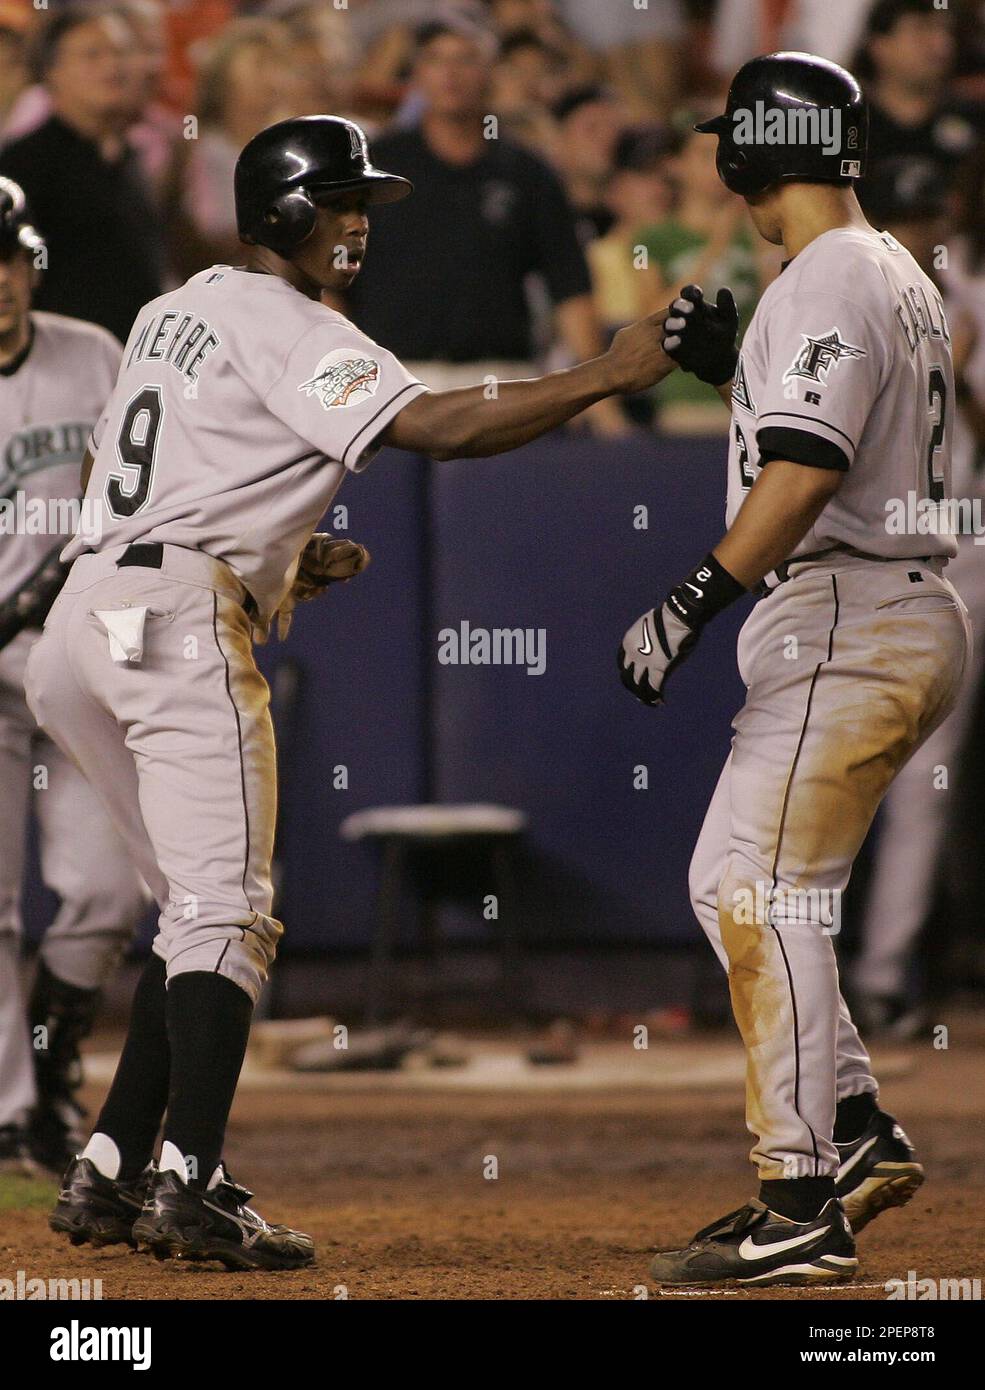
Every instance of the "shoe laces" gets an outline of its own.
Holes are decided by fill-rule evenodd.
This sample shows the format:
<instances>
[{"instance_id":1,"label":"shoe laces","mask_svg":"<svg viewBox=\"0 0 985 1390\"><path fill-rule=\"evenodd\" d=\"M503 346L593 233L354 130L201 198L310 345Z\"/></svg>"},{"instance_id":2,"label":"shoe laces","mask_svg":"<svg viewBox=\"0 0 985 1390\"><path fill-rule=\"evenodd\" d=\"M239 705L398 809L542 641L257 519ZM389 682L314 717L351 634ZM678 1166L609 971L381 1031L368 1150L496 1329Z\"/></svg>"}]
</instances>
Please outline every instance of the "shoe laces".
<instances>
[{"instance_id":1,"label":"shoe laces","mask_svg":"<svg viewBox=\"0 0 985 1390\"><path fill-rule=\"evenodd\" d=\"M749 1203L718 1219L696 1233L689 1244L693 1246L714 1236L739 1233L761 1218L767 1209L758 1199L753 1199Z\"/></svg>"}]
</instances>

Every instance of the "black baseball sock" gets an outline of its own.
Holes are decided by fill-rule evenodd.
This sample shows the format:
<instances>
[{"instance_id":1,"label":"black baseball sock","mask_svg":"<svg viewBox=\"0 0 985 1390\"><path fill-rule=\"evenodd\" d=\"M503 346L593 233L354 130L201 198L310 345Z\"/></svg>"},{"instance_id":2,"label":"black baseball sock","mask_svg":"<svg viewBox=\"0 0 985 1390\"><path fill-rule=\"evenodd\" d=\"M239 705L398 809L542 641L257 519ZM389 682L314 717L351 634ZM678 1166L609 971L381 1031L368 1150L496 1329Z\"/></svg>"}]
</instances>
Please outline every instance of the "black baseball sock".
<instances>
[{"instance_id":1,"label":"black baseball sock","mask_svg":"<svg viewBox=\"0 0 985 1390\"><path fill-rule=\"evenodd\" d=\"M818 1215L826 1203L836 1195L834 1177L805 1177L796 1179L779 1179L761 1181L759 1197L771 1210L794 1221L803 1222L810 1221Z\"/></svg>"},{"instance_id":2,"label":"black baseball sock","mask_svg":"<svg viewBox=\"0 0 985 1390\"><path fill-rule=\"evenodd\" d=\"M210 972L187 972L171 978L167 993L167 1026L171 1052L171 1074L163 1139L175 1145L190 1165L190 1184L205 1188L222 1154L225 1128L246 1050L253 1008L249 995L229 978Z\"/></svg>"},{"instance_id":3,"label":"black baseball sock","mask_svg":"<svg viewBox=\"0 0 985 1390\"><path fill-rule=\"evenodd\" d=\"M168 1038L165 1021L166 965L160 957L152 953L142 972L134 994L127 1036L111 1087L93 1130L109 1136L116 1144L121 1156L120 1179L127 1180L139 1174L152 1156L155 1141L167 1101L170 1063Z\"/></svg>"},{"instance_id":4,"label":"black baseball sock","mask_svg":"<svg viewBox=\"0 0 985 1390\"><path fill-rule=\"evenodd\" d=\"M876 1096L870 1090L840 1100L837 1104L833 1139L836 1144L847 1144L860 1136L878 1109Z\"/></svg>"}]
</instances>

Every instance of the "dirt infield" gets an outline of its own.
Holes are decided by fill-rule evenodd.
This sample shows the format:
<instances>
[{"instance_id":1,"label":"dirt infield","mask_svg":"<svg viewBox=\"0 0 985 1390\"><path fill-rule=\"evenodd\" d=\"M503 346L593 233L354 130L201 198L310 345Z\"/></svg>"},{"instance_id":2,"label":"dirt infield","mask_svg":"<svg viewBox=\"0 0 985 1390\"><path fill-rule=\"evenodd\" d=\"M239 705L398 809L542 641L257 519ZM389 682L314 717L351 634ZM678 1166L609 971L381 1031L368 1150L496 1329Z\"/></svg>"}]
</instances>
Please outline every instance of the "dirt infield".
<instances>
[{"instance_id":1,"label":"dirt infield","mask_svg":"<svg viewBox=\"0 0 985 1390\"><path fill-rule=\"evenodd\" d=\"M119 1249L73 1249L47 1230L48 1191L18 1179L0 1178L0 1278L99 1278L104 1298L161 1299L244 1297L278 1299L626 1299L640 1296L652 1247L674 1244L754 1192L737 1089L731 1086L697 1092L565 1092L561 1076L550 1092L381 1092L367 1076L321 1092L250 1089L239 1094L231 1125L228 1160L238 1180L256 1188L262 1214L312 1231L320 1253L314 1270L280 1275L240 1274L155 1260ZM861 1268L857 1283L806 1297L885 1299L885 1282L899 1277L985 1279L985 1181L981 1159L985 1124L985 1029L952 1022L950 1049L937 1052L928 1041L895 1053L882 1100L908 1128L928 1170L928 1181L909 1208L882 1216L860 1239ZM651 1298L800 1298L799 1289L662 1295L651 1288ZM686 1060L690 1044L682 1040L666 1054Z\"/></svg>"}]
</instances>

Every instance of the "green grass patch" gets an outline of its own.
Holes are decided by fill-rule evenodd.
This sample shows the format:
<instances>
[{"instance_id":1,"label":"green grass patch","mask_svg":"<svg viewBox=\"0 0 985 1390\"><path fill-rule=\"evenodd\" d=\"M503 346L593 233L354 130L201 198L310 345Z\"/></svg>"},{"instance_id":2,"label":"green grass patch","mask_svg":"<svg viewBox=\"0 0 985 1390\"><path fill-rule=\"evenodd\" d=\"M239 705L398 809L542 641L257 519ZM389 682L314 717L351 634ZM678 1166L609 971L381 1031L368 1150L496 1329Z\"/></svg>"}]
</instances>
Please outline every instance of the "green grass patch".
<instances>
[{"instance_id":1,"label":"green grass patch","mask_svg":"<svg viewBox=\"0 0 985 1390\"><path fill-rule=\"evenodd\" d=\"M21 1210L51 1207L57 1196L57 1184L50 1178L38 1178L6 1174L0 1174L0 1211Z\"/></svg>"}]
</instances>

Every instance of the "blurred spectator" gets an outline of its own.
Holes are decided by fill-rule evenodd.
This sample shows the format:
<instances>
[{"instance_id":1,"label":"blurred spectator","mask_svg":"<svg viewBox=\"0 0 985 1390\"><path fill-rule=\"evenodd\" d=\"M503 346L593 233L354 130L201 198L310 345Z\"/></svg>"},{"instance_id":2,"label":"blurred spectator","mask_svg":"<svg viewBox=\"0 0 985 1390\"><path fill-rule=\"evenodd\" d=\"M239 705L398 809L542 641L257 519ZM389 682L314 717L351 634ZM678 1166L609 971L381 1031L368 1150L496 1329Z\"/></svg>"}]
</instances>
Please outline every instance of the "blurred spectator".
<instances>
[{"instance_id":1,"label":"blurred spectator","mask_svg":"<svg viewBox=\"0 0 985 1390\"><path fill-rule=\"evenodd\" d=\"M746 61L759 54L787 49L813 53L849 67L872 0L718 0L713 27L712 62L721 79L727 82Z\"/></svg>"},{"instance_id":2,"label":"blurred spectator","mask_svg":"<svg viewBox=\"0 0 985 1390\"><path fill-rule=\"evenodd\" d=\"M34 56L37 79L46 85L53 112L38 129L6 146L0 154L0 172L22 184L47 243L47 269L37 296L37 307L97 322L125 340L138 309L162 290L163 256L157 221L139 164L125 134L135 118L133 76L131 60L132 33L117 15L68 6L49 18L39 30Z\"/></svg>"},{"instance_id":3,"label":"blurred spectator","mask_svg":"<svg viewBox=\"0 0 985 1390\"><path fill-rule=\"evenodd\" d=\"M674 210L660 222L641 230L639 238L649 254L645 281L649 293L648 313L666 306L687 283L698 283L712 299L722 285L732 288L740 312L740 332L748 325L764 282L744 203L721 184L716 167L716 141L693 131L689 120L678 153L669 166L676 192ZM662 429L677 433L727 432L729 419L712 393L691 373L675 372L656 391Z\"/></svg>"},{"instance_id":4,"label":"blurred spectator","mask_svg":"<svg viewBox=\"0 0 985 1390\"><path fill-rule=\"evenodd\" d=\"M413 78L427 103L420 126L387 134L373 142L374 161L413 180L416 192L398 208L374 210L370 236L370 255L351 291L352 318L369 334L402 358L423 380L437 387L475 381L483 376L520 377L529 374L535 354L533 323L525 288L527 277L536 273L545 281L555 309L557 334L573 359L594 357L602 349L602 337L592 303L588 270L577 240L571 210L553 172L530 152L496 135L484 119L496 43L486 32L452 21L428 25L420 34ZM618 433L626 428L620 409L604 401L589 413L596 430Z\"/></svg>"},{"instance_id":5,"label":"blurred spectator","mask_svg":"<svg viewBox=\"0 0 985 1390\"><path fill-rule=\"evenodd\" d=\"M287 28L273 20L244 19L229 25L206 49L200 72L198 97L195 106L198 123L197 138L184 142L183 197L172 224L172 257L182 278L213 263L231 263L240 257L233 193L233 172L240 150L255 133L278 120L312 112L317 98L312 92L308 103L298 81L292 40Z\"/></svg>"},{"instance_id":6,"label":"blurred spectator","mask_svg":"<svg viewBox=\"0 0 985 1390\"><path fill-rule=\"evenodd\" d=\"M561 54L548 46L532 28L512 31L502 42L493 72L490 104L499 119L502 131L512 138L546 153L552 148L555 127L549 110L561 95L566 75Z\"/></svg>"},{"instance_id":7,"label":"blurred spectator","mask_svg":"<svg viewBox=\"0 0 985 1390\"><path fill-rule=\"evenodd\" d=\"M958 538L959 552L946 571L970 610L975 641L961 696L953 712L900 772L882 805L877 853L863 921L861 947L853 967L853 1013L864 1032L910 1037L924 1022L913 975L915 949L931 908L940 872L952 867L943 884L952 916L969 923L980 941L980 900L970 901L968 864L969 844L961 837L962 769L968 762L968 745L985 667L985 556L970 528ZM887 230L902 243L942 289L952 338L957 406L952 441L952 496L985 506L985 223L982 196L985 191L985 156L979 153L977 175L969 177L962 195L960 254L947 256L954 269L940 269L950 210L938 177L917 178L911 168L880 165L869 197ZM941 767L948 773L943 784L939 774Z\"/></svg>"},{"instance_id":8,"label":"blurred spectator","mask_svg":"<svg viewBox=\"0 0 985 1390\"><path fill-rule=\"evenodd\" d=\"M561 97L552 110L557 127L553 148L554 162L564 182L568 197L578 216L580 236L584 245L595 235L604 235L612 225L613 217L606 205L605 193L612 170L616 144L627 123L625 109L613 92L596 85L588 85L573 89Z\"/></svg>"},{"instance_id":9,"label":"blurred spectator","mask_svg":"<svg viewBox=\"0 0 985 1390\"><path fill-rule=\"evenodd\" d=\"M145 175L159 204L169 193L167 182L181 130L180 119L162 103L162 91L167 52L164 5L161 0L127 0L114 9L131 29L134 41L128 51L129 76L132 87L132 111L134 124L128 130L128 139L138 156Z\"/></svg>"},{"instance_id":10,"label":"blurred spectator","mask_svg":"<svg viewBox=\"0 0 985 1390\"><path fill-rule=\"evenodd\" d=\"M685 24L684 7L680 0L650 0L640 7L629 0L604 5L597 0L557 0L560 15L577 37L603 58L603 78L617 88L633 118L643 120L671 114L681 88L681 64Z\"/></svg>"},{"instance_id":11,"label":"blurred spectator","mask_svg":"<svg viewBox=\"0 0 985 1390\"><path fill-rule=\"evenodd\" d=\"M950 96L948 86L956 55L954 13L936 8L933 0L875 0L855 68L870 101L870 175L881 158L893 159L899 167L905 161L950 186L961 164L985 132L985 110ZM861 202L867 207L866 179L860 187Z\"/></svg>"},{"instance_id":12,"label":"blurred spectator","mask_svg":"<svg viewBox=\"0 0 985 1390\"><path fill-rule=\"evenodd\" d=\"M165 15L167 50L163 87L166 103L182 116L193 111L198 53L201 45L220 33L235 17L240 5L234 0L167 0Z\"/></svg>"},{"instance_id":13,"label":"blurred spectator","mask_svg":"<svg viewBox=\"0 0 985 1390\"><path fill-rule=\"evenodd\" d=\"M648 126L629 129L620 136L614 155L614 167L606 188L606 204L614 220L607 234L589 243L586 249L593 282L596 310L608 333L652 311L652 283L641 276L641 231L664 221L669 216L672 198L668 167L673 138L663 126Z\"/></svg>"},{"instance_id":14,"label":"blurred spectator","mask_svg":"<svg viewBox=\"0 0 985 1390\"><path fill-rule=\"evenodd\" d=\"M668 214L673 196L668 177L668 162L673 140L665 127L653 125L626 130L618 141L606 195L607 205L615 220L607 234L589 243L586 249L592 277L596 309L609 337L620 327L651 311L650 286L643 269L646 251L640 240L641 229L662 221ZM656 406L651 393L641 393L624 401L628 416L639 425L651 426Z\"/></svg>"},{"instance_id":15,"label":"blurred spectator","mask_svg":"<svg viewBox=\"0 0 985 1390\"><path fill-rule=\"evenodd\" d=\"M335 26L332 49L329 56L334 82L339 68L337 41L342 38L343 81L350 95L352 114L371 128L376 124L388 122L400 107L408 74L413 64L417 30L424 24L445 18L459 17L477 24L483 24L486 10L481 0L352 0L342 11L343 24ZM324 13L330 7L323 4L309 7L313 14L318 8ZM416 119L420 112L414 111L410 120Z\"/></svg>"},{"instance_id":16,"label":"blurred spectator","mask_svg":"<svg viewBox=\"0 0 985 1390\"><path fill-rule=\"evenodd\" d=\"M546 48L557 55L564 77L564 85L570 87L598 80L602 69L601 61L588 45L574 33L571 26L562 19L554 0L487 0L489 17L497 34L503 42L519 32L533 33Z\"/></svg>"},{"instance_id":17,"label":"blurred spectator","mask_svg":"<svg viewBox=\"0 0 985 1390\"><path fill-rule=\"evenodd\" d=\"M26 51L25 30L26 26L20 19L16 10L8 5L0 4L0 129L5 122L16 100L29 84L30 80Z\"/></svg>"}]
</instances>

